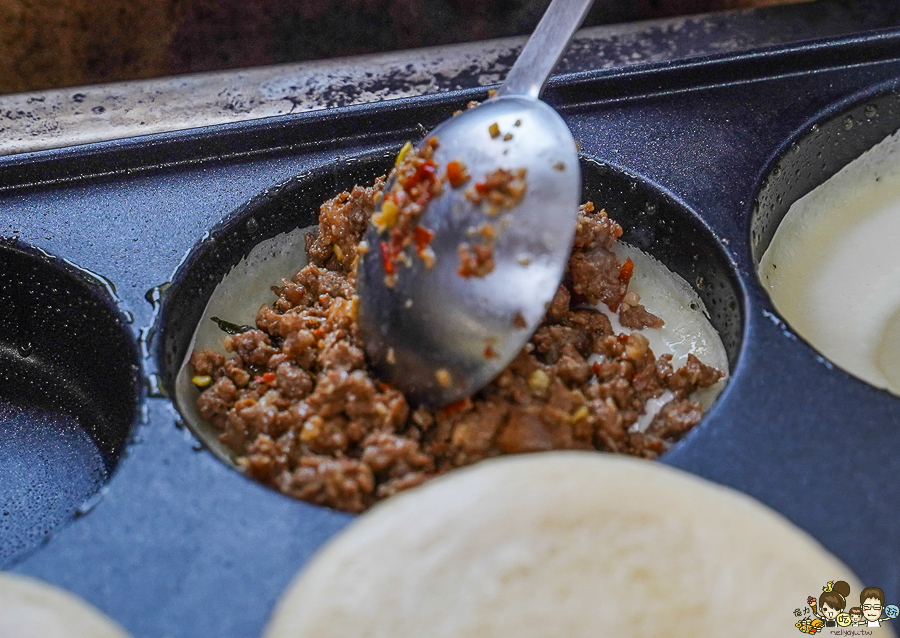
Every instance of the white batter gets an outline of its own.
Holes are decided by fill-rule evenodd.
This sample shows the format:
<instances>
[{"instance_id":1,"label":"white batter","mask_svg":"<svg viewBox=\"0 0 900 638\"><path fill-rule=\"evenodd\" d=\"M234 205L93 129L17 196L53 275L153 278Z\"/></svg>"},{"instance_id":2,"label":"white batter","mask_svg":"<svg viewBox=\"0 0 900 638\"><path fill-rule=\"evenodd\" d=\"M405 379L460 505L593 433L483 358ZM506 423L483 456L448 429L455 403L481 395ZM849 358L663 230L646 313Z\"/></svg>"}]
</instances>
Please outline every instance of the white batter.
<instances>
[{"instance_id":1,"label":"white batter","mask_svg":"<svg viewBox=\"0 0 900 638\"><path fill-rule=\"evenodd\" d=\"M760 264L759 274L776 307L795 331L835 364L857 377L875 386L900 395L900 134L893 134L793 205L780 225Z\"/></svg>"}]
</instances>

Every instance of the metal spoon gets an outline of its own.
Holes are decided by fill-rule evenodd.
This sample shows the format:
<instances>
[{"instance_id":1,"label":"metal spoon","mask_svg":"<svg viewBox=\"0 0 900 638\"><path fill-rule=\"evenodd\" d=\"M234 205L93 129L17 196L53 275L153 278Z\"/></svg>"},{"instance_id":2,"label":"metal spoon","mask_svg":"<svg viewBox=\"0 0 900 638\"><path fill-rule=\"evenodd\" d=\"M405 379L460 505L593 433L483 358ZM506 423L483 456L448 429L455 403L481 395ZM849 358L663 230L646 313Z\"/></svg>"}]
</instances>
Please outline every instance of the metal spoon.
<instances>
[{"instance_id":1,"label":"metal spoon","mask_svg":"<svg viewBox=\"0 0 900 638\"><path fill-rule=\"evenodd\" d=\"M547 79L594 0L553 0L495 97L448 120L428 134L419 149L431 138L438 139L433 158L439 178L445 175L449 162L459 162L471 177L458 189L445 182L442 193L430 201L417 221L425 236L433 234L428 247L434 254L433 264L417 255L416 242L410 241L394 266L388 263L390 231L370 225L365 238L369 248L358 264L359 327L371 365L382 379L400 389L414 402L439 407L473 394L501 372L518 354L540 322L562 278L573 239L581 185L578 153L571 132L558 114L538 97ZM476 183L483 191L486 177L501 168L514 173L524 168L525 196L509 209L491 210L490 204L470 202ZM493 248L494 270L483 276L461 276L460 245L470 252L477 245ZM394 271L386 284L385 269Z\"/></svg>"}]
</instances>

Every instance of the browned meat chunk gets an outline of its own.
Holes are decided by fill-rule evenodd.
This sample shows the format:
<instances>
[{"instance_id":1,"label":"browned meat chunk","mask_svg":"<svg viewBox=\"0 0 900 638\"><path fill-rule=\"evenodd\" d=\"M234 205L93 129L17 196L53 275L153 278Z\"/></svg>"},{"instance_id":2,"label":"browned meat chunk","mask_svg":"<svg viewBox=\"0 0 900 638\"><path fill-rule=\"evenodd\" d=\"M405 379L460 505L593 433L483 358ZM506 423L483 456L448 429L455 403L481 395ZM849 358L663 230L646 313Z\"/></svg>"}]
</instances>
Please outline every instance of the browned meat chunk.
<instances>
[{"instance_id":1,"label":"browned meat chunk","mask_svg":"<svg viewBox=\"0 0 900 638\"><path fill-rule=\"evenodd\" d=\"M524 197L527 188L525 168L513 172L502 169L498 169L487 175L483 181L478 182L470 189L466 191L466 196L473 204L484 204L486 212L490 215L497 215L500 211L511 209L518 205Z\"/></svg>"},{"instance_id":2,"label":"browned meat chunk","mask_svg":"<svg viewBox=\"0 0 900 638\"><path fill-rule=\"evenodd\" d=\"M208 350L202 351L195 351L191 354L189 362L197 375L204 375L211 376L215 370L223 365L225 359L221 354Z\"/></svg>"},{"instance_id":3,"label":"browned meat chunk","mask_svg":"<svg viewBox=\"0 0 900 638\"><path fill-rule=\"evenodd\" d=\"M674 437L680 437L696 425L702 419L702 410L699 403L684 399L674 399L664 405L660 411L654 418L647 430L648 434L656 435L661 438Z\"/></svg>"},{"instance_id":4,"label":"browned meat chunk","mask_svg":"<svg viewBox=\"0 0 900 638\"><path fill-rule=\"evenodd\" d=\"M483 277L490 273L494 270L494 256L492 247L479 244L471 245L464 243L459 246L459 267L458 272L460 276L467 277Z\"/></svg>"},{"instance_id":5,"label":"browned meat chunk","mask_svg":"<svg viewBox=\"0 0 900 638\"><path fill-rule=\"evenodd\" d=\"M664 324L662 319L646 310L644 306L638 303L633 306L623 302L620 308L619 315L620 322L623 327L638 330L645 328L661 328Z\"/></svg>"},{"instance_id":6,"label":"browned meat chunk","mask_svg":"<svg viewBox=\"0 0 900 638\"><path fill-rule=\"evenodd\" d=\"M592 304L601 302L614 309L618 307L627 290L627 284L620 281L621 266L613 252L602 246L598 246L587 251L573 251L568 267L568 273L571 280L572 291L586 299Z\"/></svg>"}]
</instances>

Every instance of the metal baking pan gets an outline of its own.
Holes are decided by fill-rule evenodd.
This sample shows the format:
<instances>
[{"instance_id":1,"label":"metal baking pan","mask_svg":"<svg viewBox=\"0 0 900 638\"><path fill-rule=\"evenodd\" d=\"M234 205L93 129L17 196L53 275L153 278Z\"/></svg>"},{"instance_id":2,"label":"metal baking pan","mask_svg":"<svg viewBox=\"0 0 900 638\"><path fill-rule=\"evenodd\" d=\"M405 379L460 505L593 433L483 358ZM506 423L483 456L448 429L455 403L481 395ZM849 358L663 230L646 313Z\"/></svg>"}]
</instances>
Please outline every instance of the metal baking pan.
<instances>
[{"instance_id":1,"label":"metal baking pan","mask_svg":"<svg viewBox=\"0 0 900 638\"><path fill-rule=\"evenodd\" d=\"M93 602L139 638L258 636L279 593L312 553L353 517L289 499L240 476L200 447L165 396L205 301L220 277L256 243L285 229L309 224L323 199L385 171L397 149L484 92L476 89L2 158L0 164L0 503L0 565L51 581ZM749 53L555 77L545 95L569 123L584 155L585 194L626 227L625 240L644 248L696 286L728 348L732 375L728 387L702 423L661 460L752 495L804 528L892 601L900 597L900 399L862 383L827 363L781 321L757 280L755 264L790 204L900 125L900 30Z\"/></svg>"}]
</instances>

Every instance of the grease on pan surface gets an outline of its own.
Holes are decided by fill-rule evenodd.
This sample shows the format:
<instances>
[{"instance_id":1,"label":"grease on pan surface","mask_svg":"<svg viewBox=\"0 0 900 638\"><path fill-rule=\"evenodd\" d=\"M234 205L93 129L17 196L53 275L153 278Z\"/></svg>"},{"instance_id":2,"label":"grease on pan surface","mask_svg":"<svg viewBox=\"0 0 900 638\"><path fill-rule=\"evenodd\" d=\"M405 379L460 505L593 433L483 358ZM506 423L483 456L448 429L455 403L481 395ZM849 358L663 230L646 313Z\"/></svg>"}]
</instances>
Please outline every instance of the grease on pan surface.
<instances>
[{"instance_id":1,"label":"grease on pan surface","mask_svg":"<svg viewBox=\"0 0 900 638\"><path fill-rule=\"evenodd\" d=\"M252 254L215 292L194 339L190 360L180 372L178 404L194 429L223 458L229 457L248 475L300 499L349 511L360 511L381 499L449 470L498 454L571 448L608 450L653 458L700 421L702 409L722 387L727 361L721 341L704 316L702 304L690 287L652 259L616 242L622 228L591 205L582 206L569 272L534 337L510 367L476 396L435 412L409 406L399 392L373 378L366 368L354 318L355 253L382 182L371 188L357 188L322 205L318 237L308 239L309 265L268 292L270 284L278 282L276 253L288 259L280 276L296 273L301 232L271 241L260 249L269 272L261 278ZM226 337L226 349L238 356L229 358L211 345L223 337L208 318L214 315L236 324L252 324L260 327ZM269 293L248 304L240 291L251 288ZM657 327L661 321L655 312L672 323ZM705 395L694 394L698 388L710 388Z\"/></svg>"},{"instance_id":2,"label":"grease on pan surface","mask_svg":"<svg viewBox=\"0 0 900 638\"><path fill-rule=\"evenodd\" d=\"M494 459L458 471L378 505L326 545L281 596L264 638L421 638L550 638L643 637L742 638L797 636L795 609L829 580L847 580L856 594L862 589L851 572L807 534L750 497L664 465L616 455L568 451Z\"/></svg>"},{"instance_id":3,"label":"grease on pan surface","mask_svg":"<svg viewBox=\"0 0 900 638\"><path fill-rule=\"evenodd\" d=\"M33 578L6 572L0 572L0 638L128 638L127 634L115 623L89 604L72 594Z\"/></svg>"},{"instance_id":4,"label":"grease on pan surface","mask_svg":"<svg viewBox=\"0 0 900 638\"><path fill-rule=\"evenodd\" d=\"M828 359L851 374L875 386L900 395L900 253L897 248L900 235L900 132L889 137L846 166L830 179L796 202L784 217L760 263L759 275L775 306L791 327Z\"/></svg>"}]
</instances>

